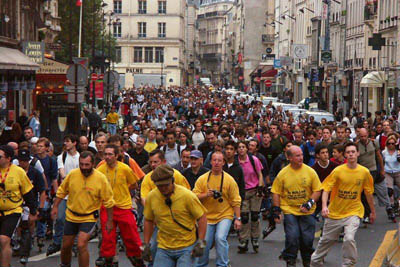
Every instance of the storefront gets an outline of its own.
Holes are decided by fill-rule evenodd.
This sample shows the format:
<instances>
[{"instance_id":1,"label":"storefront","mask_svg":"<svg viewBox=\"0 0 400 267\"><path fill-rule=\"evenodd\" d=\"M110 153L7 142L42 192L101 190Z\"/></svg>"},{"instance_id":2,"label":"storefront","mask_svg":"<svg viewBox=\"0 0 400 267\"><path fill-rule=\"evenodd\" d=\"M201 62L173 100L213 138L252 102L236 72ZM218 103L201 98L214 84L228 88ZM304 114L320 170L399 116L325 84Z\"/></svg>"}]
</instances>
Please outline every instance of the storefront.
<instances>
[{"instance_id":1,"label":"storefront","mask_svg":"<svg viewBox=\"0 0 400 267\"><path fill-rule=\"evenodd\" d=\"M32 99L33 103L33 109L37 110L41 103L38 103L38 99L42 99L38 96L57 94L64 93L64 87L67 82L66 73L69 65L59 62L49 58L45 58L43 64L39 64L40 68L36 74L36 87L33 91L33 95Z\"/></svg>"},{"instance_id":2,"label":"storefront","mask_svg":"<svg viewBox=\"0 0 400 267\"><path fill-rule=\"evenodd\" d=\"M39 65L31 61L29 57L24 54L19 50L5 47L0 47L0 86L1 104L0 120L16 120L22 110L26 110L28 113L32 110L31 101L32 90L34 89L36 84L35 77L35 71L39 70Z\"/></svg>"}]
</instances>

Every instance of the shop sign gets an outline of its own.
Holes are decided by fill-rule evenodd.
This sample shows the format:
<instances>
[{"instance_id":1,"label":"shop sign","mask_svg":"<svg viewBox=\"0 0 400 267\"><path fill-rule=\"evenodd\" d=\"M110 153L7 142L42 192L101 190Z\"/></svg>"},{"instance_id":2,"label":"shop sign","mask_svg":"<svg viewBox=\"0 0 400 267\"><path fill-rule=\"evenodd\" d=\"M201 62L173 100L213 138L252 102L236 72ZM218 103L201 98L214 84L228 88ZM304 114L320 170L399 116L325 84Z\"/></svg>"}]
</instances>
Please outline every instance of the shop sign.
<instances>
[{"instance_id":1,"label":"shop sign","mask_svg":"<svg viewBox=\"0 0 400 267\"><path fill-rule=\"evenodd\" d=\"M41 64L40 65L40 69L35 73L38 74L63 74L65 75L69 66L66 64L61 63L51 59L45 58L43 63Z\"/></svg>"},{"instance_id":2,"label":"shop sign","mask_svg":"<svg viewBox=\"0 0 400 267\"><path fill-rule=\"evenodd\" d=\"M0 92L7 92L8 90L8 83L6 82L0 82Z\"/></svg>"},{"instance_id":3,"label":"shop sign","mask_svg":"<svg viewBox=\"0 0 400 267\"><path fill-rule=\"evenodd\" d=\"M26 41L22 43L22 49L23 53L29 57L31 61L35 62L35 63L39 64L43 63L44 59L44 52L45 46L44 42L36 42Z\"/></svg>"}]
</instances>

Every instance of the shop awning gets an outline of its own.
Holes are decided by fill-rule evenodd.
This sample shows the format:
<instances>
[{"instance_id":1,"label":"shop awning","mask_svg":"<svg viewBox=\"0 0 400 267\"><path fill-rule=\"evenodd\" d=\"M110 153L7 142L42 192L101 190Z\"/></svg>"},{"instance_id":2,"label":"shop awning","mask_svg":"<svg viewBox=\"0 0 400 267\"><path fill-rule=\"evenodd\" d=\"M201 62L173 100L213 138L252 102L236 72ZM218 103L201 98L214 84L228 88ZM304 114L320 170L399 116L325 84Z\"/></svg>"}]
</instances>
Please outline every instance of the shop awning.
<instances>
[{"instance_id":1,"label":"shop awning","mask_svg":"<svg viewBox=\"0 0 400 267\"><path fill-rule=\"evenodd\" d=\"M254 69L250 74L250 76L258 75L258 71L261 70L262 77L272 77L274 76L270 76L269 73L270 71L274 71L273 66L271 65L260 65Z\"/></svg>"},{"instance_id":2,"label":"shop awning","mask_svg":"<svg viewBox=\"0 0 400 267\"><path fill-rule=\"evenodd\" d=\"M20 51L16 49L8 48L4 47L0 47L0 69L4 69L9 70L9 69L16 70L29 70L33 71L38 70L40 66L37 64L31 61L28 56L27 56Z\"/></svg>"},{"instance_id":3,"label":"shop awning","mask_svg":"<svg viewBox=\"0 0 400 267\"><path fill-rule=\"evenodd\" d=\"M383 86L385 83L385 72L383 71L372 71L364 76L361 80L360 85L360 87L383 87Z\"/></svg>"},{"instance_id":4,"label":"shop awning","mask_svg":"<svg viewBox=\"0 0 400 267\"><path fill-rule=\"evenodd\" d=\"M263 72L261 77L272 78L273 78L277 75L278 71L275 69L270 69L268 70L264 72Z\"/></svg>"}]
</instances>

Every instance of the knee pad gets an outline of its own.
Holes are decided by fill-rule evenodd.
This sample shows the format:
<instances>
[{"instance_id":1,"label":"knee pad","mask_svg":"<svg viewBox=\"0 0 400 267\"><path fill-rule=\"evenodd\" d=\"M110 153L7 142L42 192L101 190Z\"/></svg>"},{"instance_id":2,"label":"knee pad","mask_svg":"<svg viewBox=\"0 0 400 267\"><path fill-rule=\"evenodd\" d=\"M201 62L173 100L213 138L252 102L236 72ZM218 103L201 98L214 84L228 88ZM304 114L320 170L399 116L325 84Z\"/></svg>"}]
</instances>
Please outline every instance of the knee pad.
<instances>
[{"instance_id":1,"label":"knee pad","mask_svg":"<svg viewBox=\"0 0 400 267\"><path fill-rule=\"evenodd\" d=\"M388 190L388 193L389 197L392 197L394 193L394 190L391 188L386 189Z\"/></svg>"},{"instance_id":2,"label":"knee pad","mask_svg":"<svg viewBox=\"0 0 400 267\"><path fill-rule=\"evenodd\" d=\"M259 217L259 212L253 211L251 211L251 221L254 222L258 221Z\"/></svg>"},{"instance_id":3,"label":"knee pad","mask_svg":"<svg viewBox=\"0 0 400 267\"><path fill-rule=\"evenodd\" d=\"M241 220L242 224L247 224L249 221L249 214L247 213L241 213Z\"/></svg>"}]
</instances>

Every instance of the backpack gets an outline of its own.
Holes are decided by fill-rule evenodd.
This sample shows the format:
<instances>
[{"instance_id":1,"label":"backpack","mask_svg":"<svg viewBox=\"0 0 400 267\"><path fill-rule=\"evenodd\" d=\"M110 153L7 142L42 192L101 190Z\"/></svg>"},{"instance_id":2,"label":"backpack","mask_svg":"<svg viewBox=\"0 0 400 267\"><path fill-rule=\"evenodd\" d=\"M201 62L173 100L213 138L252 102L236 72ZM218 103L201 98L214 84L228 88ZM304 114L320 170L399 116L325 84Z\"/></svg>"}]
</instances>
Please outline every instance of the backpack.
<instances>
[{"instance_id":1,"label":"backpack","mask_svg":"<svg viewBox=\"0 0 400 267\"><path fill-rule=\"evenodd\" d=\"M30 163L30 167L31 166L34 168L38 160L36 157L33 157Z\"/></svg>"},{"instance_id":2,"label":"backpack","mask_svg":"<svg viewBox=\"0 0 400 267\"><path fill-rule=\"evenodd\" d=\"M177 145L177 149L179 157L181 154L180 145ZM167 145L164 145L162 149L165 155L167 149Z\"/></svg>"},{"instance_id":3,"label":"backpack","mask_svg":"<svg viewBox=\"0 0 400 267\"><path fill-rule=\"evenodd\" d=\"M129 163L130 159L129 156L124 154L124 163L129 166L130 166Z\"/></svg>"}]
</instances>

